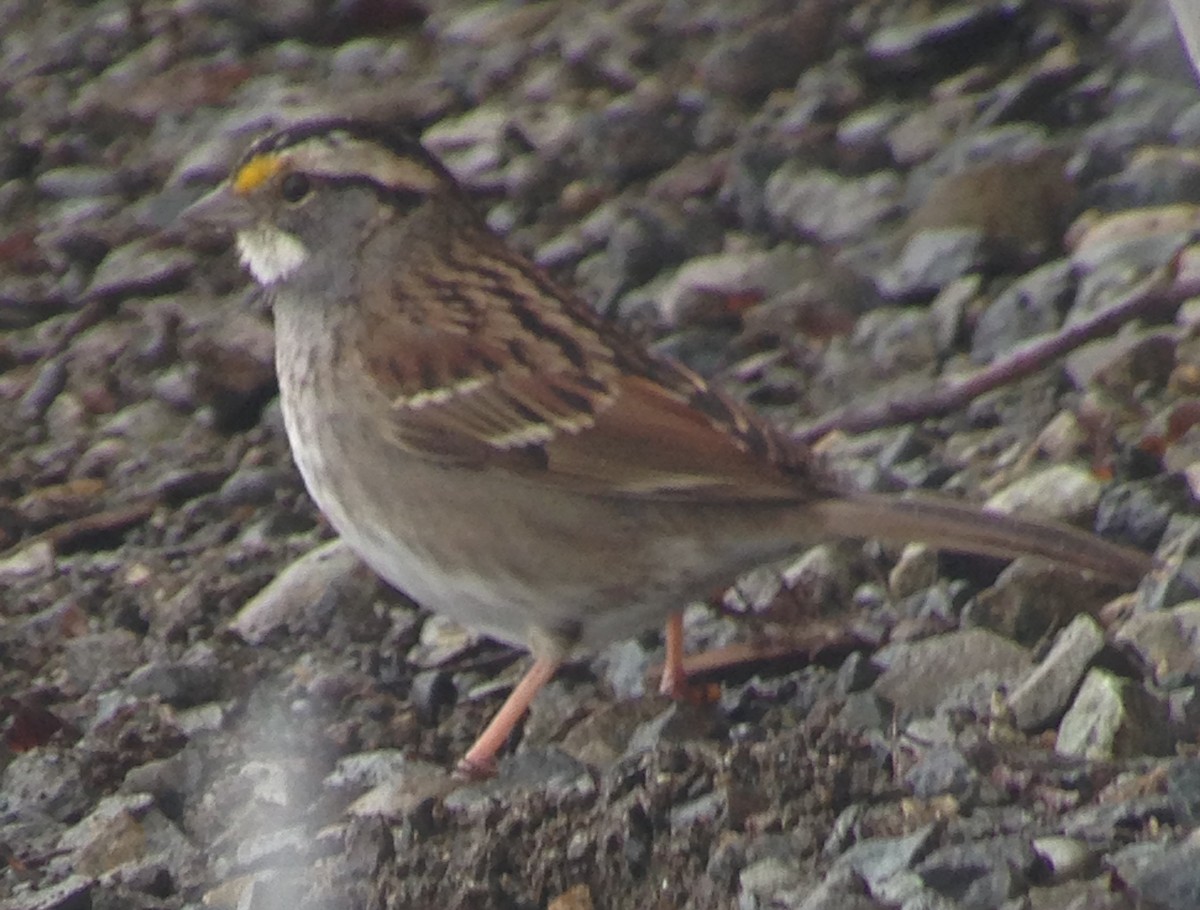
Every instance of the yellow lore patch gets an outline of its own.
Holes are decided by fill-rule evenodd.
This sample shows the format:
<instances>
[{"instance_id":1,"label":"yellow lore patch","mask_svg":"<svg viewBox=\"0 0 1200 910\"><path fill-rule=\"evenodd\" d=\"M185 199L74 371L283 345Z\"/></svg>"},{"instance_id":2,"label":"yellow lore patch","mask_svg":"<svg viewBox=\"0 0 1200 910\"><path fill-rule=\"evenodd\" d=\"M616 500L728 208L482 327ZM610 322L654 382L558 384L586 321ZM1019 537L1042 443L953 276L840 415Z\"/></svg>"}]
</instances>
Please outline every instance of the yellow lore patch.
<instances>
[{"instance_id":1,"label":"yellow lore patch","mask_svg":"<svg viewBox=\"0 0 1200 910\"><path fill-rule=\"evenodd\" d=\"M232 190L241 196L252 192L281 170L283 166L283 160L281 156L273 154L260 154L252 158L238 170L232 182Z\"/></svg>"}]
</instances>

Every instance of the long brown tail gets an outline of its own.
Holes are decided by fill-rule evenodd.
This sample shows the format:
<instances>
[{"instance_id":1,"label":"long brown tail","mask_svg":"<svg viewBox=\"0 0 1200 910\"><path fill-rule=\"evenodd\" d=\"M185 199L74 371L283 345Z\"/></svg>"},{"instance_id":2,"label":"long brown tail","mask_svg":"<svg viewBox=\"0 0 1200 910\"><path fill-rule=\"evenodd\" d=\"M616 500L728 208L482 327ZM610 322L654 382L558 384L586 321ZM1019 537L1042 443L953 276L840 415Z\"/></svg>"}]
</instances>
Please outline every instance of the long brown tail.
<instances>
[{"instance_id":1,"label":"long brown tail","mask_svg":"<svg viewBox=\"0 0 1200 910\"><path fill-rule=\"evenodd\" d=\"M1110 580L1132 585L1154 567L1156 561L1146 553L1107 542L1092 534L1055 522L1021 518L926 494L859 494L846 498L833 498L810 504L810 509L828 532L849 537L869 537L897 542L920 541L934 548L1012 558L1022 555L1032 555L1093 572Z\"/></svg>"}]
</instances>

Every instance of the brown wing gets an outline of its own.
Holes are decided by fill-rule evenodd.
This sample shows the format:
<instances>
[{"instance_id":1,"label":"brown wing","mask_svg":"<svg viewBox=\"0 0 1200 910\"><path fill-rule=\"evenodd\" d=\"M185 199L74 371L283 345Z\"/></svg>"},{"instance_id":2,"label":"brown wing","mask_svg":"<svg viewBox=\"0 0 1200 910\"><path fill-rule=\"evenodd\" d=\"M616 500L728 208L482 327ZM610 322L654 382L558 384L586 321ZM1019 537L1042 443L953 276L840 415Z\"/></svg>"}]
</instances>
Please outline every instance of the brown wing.
<instances>
[{"instance_id":1,"label":"brown wing","mask_svg":"<svg viewBox=\"0 0 1200 910\"><path fill-rule=\"evenodd\" d=\"M733 425L720 423L670 388L645 376L623 376L614 383L616 393L610 405L596 415L592 425L576 432L560 434L544 445L547 461L545 476L552 481L592 491L662 498L685 498L701 494L708 500L727 498L731 500L761 499L794 501L801 498L794 480L760 452L755 451L750 434L738 433Z\"/></svg>"},{"instance_id":2,"label":"brown wing","mask_svg":"<svg viewBox=\"0 0 1200 910\"><path fill-rule=\"evenodd\" d=\"M395 410L395 438L407 449L428 458L499 467L524 475L536 472L540 481L597 494L663 497L728 495L732 499L798 499L793 473L808 468L805 451L787 444L772 430L688 371L654 358L550 282L536 267L499 245L486 245L476 236L474 245L454 245L423 267L419 261L398 278L388 298L371 306L389 326L360 342L361 353Z\"/></svg>"}]
</instances>

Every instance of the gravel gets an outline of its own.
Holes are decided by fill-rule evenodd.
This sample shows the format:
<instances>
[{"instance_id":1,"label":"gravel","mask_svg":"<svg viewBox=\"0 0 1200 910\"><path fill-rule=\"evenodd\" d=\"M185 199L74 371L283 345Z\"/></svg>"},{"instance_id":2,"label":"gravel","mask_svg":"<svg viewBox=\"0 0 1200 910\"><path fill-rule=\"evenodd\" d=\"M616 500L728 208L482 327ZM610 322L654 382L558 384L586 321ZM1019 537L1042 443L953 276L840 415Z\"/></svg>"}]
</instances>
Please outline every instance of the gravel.
<instances>
[{"instance_id":1,"label":"gravel","mask_svg":"<svg viewBox=\"0 0 1200 910\"><path fill-rule=\"evenodd\" d=\"M494 781L464 785L448 772L521 669L510 651L424 614L334 543L292 468L275 394L270 313L222 239L194 236L175 220L261 128L333 110L409 123L470 187L490 222L602 310L787 426L959 377L1121 299L1167 263L1195 270L1200 204L1200 95L1163 4L960 2L939 5L812 2L547 4L356 2L0 3L0 622L0 910L294 906L826 908L1192 908L1199 902L1200 646L1196 577L1200 347L1194 303L1154 315L943 418L819 443L842 472L874 490L920 486L1062 516L1158 554L1163 567L1130 593L1042 567L855 545L801 552L686 613L690 643L718 649L705 678L718 687L703 705L668 705L649 678L662 646L648 636L567 668L541 697Z\"/></svg>"}]
</instances>

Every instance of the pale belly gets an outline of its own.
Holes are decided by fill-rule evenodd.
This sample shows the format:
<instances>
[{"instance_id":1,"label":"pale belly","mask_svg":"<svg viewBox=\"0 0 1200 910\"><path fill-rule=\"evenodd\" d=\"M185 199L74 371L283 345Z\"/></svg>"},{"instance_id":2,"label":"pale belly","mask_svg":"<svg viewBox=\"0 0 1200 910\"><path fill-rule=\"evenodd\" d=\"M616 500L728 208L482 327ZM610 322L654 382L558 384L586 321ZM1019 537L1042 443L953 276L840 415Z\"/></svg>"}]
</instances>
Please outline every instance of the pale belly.
<instances>
[{"instance_id":1,"label":"pale belly","mask_svg":"<svg viewBox=\"0 0 1200 910\"><path fill-rule=\"evenodd\" d=\"M337 403L323 410L307 395L321 378L312 374L312 358L279 365L283 413L293 455L312 497L348 545L381 577L425 607L515 646L550 640L559 650L591 649L638 634L757 563L795 548L795 534L780 529L779 515L793 506L770 505L758 513L683 502L675 503L590 496L495 470L449 466L402 451L354 403L363 399L354 389L322 398Z\"/></svg>"},{"instance_id":2,"label":"pale belly","mask_svg":"<svg viewBox=\"0 0 1200 910\"><path fill-rule=\"evenodd\" d=\"M285 394L284 411L295 459L311 495L347 544L382 578L427 608L502 641L525 647L533 640L555 642L560 650L593 650L661 624L671 612L733 580L737 573L794 546L788 540L763 541L758 533L744 533L745 547L729 540L740 522L715 521L702 507L647 505L638 500L592 498L478 470L452 468L385 449L366 427L344 418L319 428L301 418ZM344 471L346 458L357 457L360 469Z\"/></svg>"}]
</instances>

